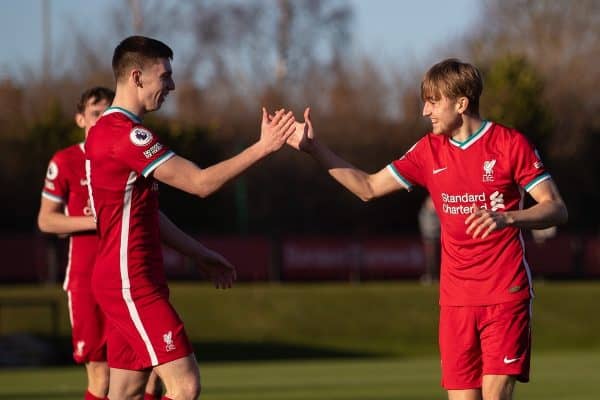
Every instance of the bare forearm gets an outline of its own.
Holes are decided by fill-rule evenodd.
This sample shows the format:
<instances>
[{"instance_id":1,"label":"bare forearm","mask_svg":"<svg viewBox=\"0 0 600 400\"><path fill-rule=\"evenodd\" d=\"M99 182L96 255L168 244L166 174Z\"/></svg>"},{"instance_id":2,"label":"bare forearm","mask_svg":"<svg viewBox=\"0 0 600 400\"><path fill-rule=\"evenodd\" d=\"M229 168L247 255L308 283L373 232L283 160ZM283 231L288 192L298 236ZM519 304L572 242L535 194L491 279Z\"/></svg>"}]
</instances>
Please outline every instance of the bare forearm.
<instances>
[{"instance_id":1,"label":"bare forearm","mask_svg":"<svg viewBox=\"0 0 600 400\"><path fill-rule=\"evenodd\" d=\"M338 156L327 147L316 143L311 152L311 154L316 161L323 166L334 179L351 192L364 201L367 201L375 197L375 195L369 181L369 175Z\"/></svg>"},{"instance_id":2,"label":"bare forearm","mask_svg":"<svg viewBox=\"0 0 600 400\"><path fill-rule=\"evenodd\" d=\"M537 203L537 204L529 208L523 210L509 211L507 213L510 225L523 229L542 229L563 224L568 220L568 214L565 205L560 201L549 201L547 202Z\"/></svg>"},{"instance_id":3,"label":"bare forearm","mask_svg":"<svg viewBox=\"0 0 600 400\"><path fill-rule=\"evenodd\" d=\"M40 214L38 217L38 227L42 232L61 235L87 231L93 231L97 228L93 217L89 216L69 216L58 213L49 213L47 214Z\"/></svg>"}]
</instances>

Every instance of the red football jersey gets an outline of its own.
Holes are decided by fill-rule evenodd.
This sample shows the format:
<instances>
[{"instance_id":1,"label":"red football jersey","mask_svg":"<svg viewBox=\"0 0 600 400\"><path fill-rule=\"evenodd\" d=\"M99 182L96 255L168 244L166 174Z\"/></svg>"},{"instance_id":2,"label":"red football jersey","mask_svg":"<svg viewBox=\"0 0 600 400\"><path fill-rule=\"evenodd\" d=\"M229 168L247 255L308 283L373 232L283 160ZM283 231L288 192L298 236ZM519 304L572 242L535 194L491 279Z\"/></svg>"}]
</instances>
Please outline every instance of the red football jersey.
<instances>
[{"instance_id":1,"label":"red football jersey","mask_svg":"<svg viewBox=\"0 0 600 400\"><path fill-rule=\"evenodd\" d=\"M97 221L97 228L100 240L93 276L95 288L140 290L167 286L163 265L159 227L158 182L150 175L155 169L174 155L156 136L142 125L138 117L124 109L112 107L104 112L102 116L90 130L85 145L87 170L93 211Z\"/></svg>"},{"instance_id":2,"label":"red football jersey","mask_svg":"<svg viewBox=\"0 0 600 400\"><path fill-rule=\"evenodd\" d=\"M56 202L64 204L64 211L67 216L92 216L92 211L90 205L85 172L85 160L83 143L79 143L56 152L49 163L42 193L43 197ZM63 286L64 290L90 288L92 270L98 242L95 231L75 233L69 236L68 262Z\"/></svg>"},{"instance_id":3,"label":"red football jersey","mask_svg":"<svg viewBox=\"0 0 600 400\"><path fill-rule=\"evenodd\" d=\"M441 223L442 260L440 278L440 305L489 305L533 297L530 269L524 257L524 245L520 229L511 227L492 232L486 239L473 238L466 233L465 219L472 213L472 205L499 211L523 209L524 194L542 181L550 179L537 152L525 136L517 131L485 120L480 129L463 143L442 135L428 134L420 140L401 158L388 165L388 169L399 182L409 190L414 185L424 186L431 195Z\"/></svg>"}]
</instances>

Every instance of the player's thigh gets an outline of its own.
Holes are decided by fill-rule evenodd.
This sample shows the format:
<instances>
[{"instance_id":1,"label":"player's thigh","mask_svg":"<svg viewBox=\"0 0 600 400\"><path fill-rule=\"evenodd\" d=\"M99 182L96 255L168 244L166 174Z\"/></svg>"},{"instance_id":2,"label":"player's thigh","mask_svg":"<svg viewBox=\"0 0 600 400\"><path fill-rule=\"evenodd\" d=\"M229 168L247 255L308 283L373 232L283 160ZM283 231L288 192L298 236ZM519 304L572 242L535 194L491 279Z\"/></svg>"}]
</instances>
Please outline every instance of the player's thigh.
<instances>
[{"instance_id":1,"label":"player's thigh","mask_svg":"<svg viewBox=\"0 0 600 400\"><path fill-rule=\"evenodd\" d=\"M110 378L108 399L115 400L137 398L142 398L144 393L144 389L151 370L146 370L138 371L114 368L110 368Z\"/></svg>"},{"instance_id":2,"label":"player's thigh","mask_svg":"<svg viewBox=\"0 0 600 400\"><path fill-rule=\"evenodd\" d=\"M175 395L181 391L192 392L200 390L200 374L197 362L194 354L189 354L188 356L159 365L154 368L154 370L162 382L166 390L167 394Z\"/></svg>"}]
</instances>

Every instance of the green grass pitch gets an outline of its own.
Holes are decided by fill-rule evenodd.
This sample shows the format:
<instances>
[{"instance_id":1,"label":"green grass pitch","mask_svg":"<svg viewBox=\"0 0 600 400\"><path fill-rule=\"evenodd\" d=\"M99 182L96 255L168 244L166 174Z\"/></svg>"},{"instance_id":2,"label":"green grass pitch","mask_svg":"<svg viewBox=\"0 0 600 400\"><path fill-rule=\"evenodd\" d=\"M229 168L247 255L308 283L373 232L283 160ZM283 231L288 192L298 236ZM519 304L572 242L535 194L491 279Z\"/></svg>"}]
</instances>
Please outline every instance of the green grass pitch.
<instances>
[{"instance_id":1,"label":"green grass pitch","mask_svg":"<svg viewBox=\"0 0 600 400\"><path fill-rule=\"evenodd\" d=\"M201 399L214 400L337 400L426 400L447 398L439 384L440 374L437 356L437 286L420 286L413 282L375 282L358 284L336 283L310 284L238 284L233 290L218 291L203 283L175 283L171 285L172 301L184 320L200 363L203 388ZM597 316L600 282L538 282L533 321L533 350L531 383L517 385L515 400L595 400L600 398L600 320ZM69 400L82 399L85 386L85 373L81 366L32 368L0 368L0 400L59 399ZM49 310L40 306L24 307L4 306L0 313L0 333L29 332L47 334L53 325ZM58 287L10 285L1 288L0 300L37 299L57 301L59 313L56 325L63 344L69 335L68 316L64 292Z\"/></svg>"},{"instance_id":2,"label":"green grass pitch","mask_svg":"<svg viewBox=\"0 0 600 400\"><path fill-rule=\"evenodd\" d=\"M437 358L363 359L219 363L200 363L203 391L201 398L208 400L360 400L417 400L444 399L445 395L439 384L439 366ZM563 352L544 354L533 357L531 383L517 385L514 399L543 400L597 400L600 387L597 379L600 363L600 352ZM83 369L75 367L12 370L0 369L0 399L31 400L35 399L62 400L81 400L85 382Z\"/></svg>"}]
</instances>

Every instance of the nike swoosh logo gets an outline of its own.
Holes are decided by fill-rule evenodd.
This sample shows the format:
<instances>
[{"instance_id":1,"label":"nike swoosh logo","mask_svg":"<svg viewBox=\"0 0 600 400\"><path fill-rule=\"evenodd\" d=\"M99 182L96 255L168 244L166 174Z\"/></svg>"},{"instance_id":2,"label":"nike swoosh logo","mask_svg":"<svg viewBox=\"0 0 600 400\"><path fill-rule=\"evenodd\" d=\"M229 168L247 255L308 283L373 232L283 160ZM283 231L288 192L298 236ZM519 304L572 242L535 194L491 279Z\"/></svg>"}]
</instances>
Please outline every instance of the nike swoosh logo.
<instances>
[{"instance_id":1,"label":"nike swoosh logo","mask_svg":"<svg viewBox=\"0 0 600 400\"><path fill-rule=\"evenodd\" d=\"M515 362L519 360L520 358L521 357L513 358L510 359L505 356L503 360L504 363L506 364L510 364Z\"/></svg>"},{"instance_id":2,"label":"nike swoosh logo","mask_svg":"<svg viewBox=\"0 0 600 400\"><path fill-rule=\"evenodd\" d=\"M433 171L433 174L437 174L447 169L447 167L443 167L445 168L433 169L432 173Z\"/></svg>"}]
</instances>

